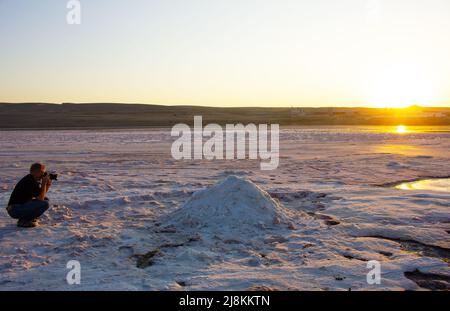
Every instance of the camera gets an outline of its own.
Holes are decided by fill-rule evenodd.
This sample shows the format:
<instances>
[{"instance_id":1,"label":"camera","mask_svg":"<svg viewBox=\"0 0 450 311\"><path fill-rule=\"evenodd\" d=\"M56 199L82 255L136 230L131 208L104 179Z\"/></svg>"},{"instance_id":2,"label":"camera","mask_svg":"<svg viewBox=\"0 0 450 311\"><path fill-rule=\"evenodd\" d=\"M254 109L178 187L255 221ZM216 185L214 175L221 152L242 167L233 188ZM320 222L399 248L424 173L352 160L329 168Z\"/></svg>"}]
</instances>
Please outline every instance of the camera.
<instances>
[{"instance_id":1,"label":"camera","mask_svg":"<svg viewBox=\"0 0 450 311\"><path fill-rule=\"evenodd\" d=\"M52 180L57 181L58 175L59 174L53 173L49 173L45 172L43 176L44 177L49 176L49 179Z\"/></svg>"}]
</instances>

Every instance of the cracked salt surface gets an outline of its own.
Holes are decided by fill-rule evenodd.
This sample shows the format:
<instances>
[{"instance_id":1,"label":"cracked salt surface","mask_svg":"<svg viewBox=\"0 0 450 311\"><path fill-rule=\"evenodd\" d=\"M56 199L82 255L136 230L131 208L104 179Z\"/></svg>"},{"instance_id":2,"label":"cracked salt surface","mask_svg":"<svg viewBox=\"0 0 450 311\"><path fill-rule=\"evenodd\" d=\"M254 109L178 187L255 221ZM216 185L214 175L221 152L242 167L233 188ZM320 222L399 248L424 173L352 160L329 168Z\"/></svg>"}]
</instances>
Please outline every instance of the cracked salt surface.
<instances>
[{"instance_id":1,"label":"cracked salt surface","mask_svg":"<svg viewBox=\"0 0 450 311\"><path fill-rule=\"evenodd\" d=\"M445 289L449 277L448 254L450 247L450 193L425 190L408 191L376 186L398 180L411 180L426 176L449 176L450 132L439 132L402 135L355 130L290 128L282 130L280 135L281 160L279 170L263 173L255 161L178 162L170 158L170 130L132 131L45 131L37 133L30 131L3 132L0 138L1 186L0 201L6 204L15 182L27 172L30 163L39 159L61 174L49 193L53 206L37 229L20 231L5 213L0 213L0 290L42 289L85 290L236 290L252 289L339 290ZM66 262L79 259L82 269L81 286L66 285ZM382 267L382 285L368 285L366 281L368 260L379 260ZM410 147L401 149L380 147L387 145ZM22 147L12 142L23 142Z\"/></svg>"}]
</instances>

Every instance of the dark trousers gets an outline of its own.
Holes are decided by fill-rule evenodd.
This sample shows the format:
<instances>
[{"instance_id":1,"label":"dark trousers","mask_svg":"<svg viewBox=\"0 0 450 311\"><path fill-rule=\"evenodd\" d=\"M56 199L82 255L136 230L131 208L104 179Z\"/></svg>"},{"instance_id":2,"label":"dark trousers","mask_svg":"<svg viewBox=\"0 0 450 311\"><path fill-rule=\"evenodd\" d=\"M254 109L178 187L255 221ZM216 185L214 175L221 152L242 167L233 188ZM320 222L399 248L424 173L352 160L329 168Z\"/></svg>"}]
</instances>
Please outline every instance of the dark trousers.
<instances>
[{"instance_id":1,"label":"dark trousers","mask_svg":"<svg viewBox=\"0 0 450 311\"><path fill-rule=\"evenodd\" d=\"M12 218L16 219L31 220L35 219L39 217L47 211L49 207L49 203L47 200L41 201L43 200L33 200L23 204L15 204L8 207L8 213Z\"/></svg>"}]
</instances>

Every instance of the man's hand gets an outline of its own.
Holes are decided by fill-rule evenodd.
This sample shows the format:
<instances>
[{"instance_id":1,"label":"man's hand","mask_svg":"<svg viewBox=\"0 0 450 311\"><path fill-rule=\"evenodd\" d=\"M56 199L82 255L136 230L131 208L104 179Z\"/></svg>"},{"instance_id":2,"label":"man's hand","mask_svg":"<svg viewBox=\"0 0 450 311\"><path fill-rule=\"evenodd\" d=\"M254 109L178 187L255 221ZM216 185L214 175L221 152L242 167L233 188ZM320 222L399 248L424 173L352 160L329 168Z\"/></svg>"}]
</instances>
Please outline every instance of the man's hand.
<instances>
[{"instance_id":1,"label":"man's hand","mask_svg":"<svg viewBox=\"0 0 450 311\"><path fill-rule=\"evenodd\" d=\"M44 176L41 181L41 191L38 197L39 200L44 200L45 196L51 184L51 181L48 175L46 176ZM50 185L49 184L50 182Z\"/></svg>"},{"instance_id":2,"label":"man's hand","mask_svg":"<svg viewBox=\"0 0 450 311\"><path fill-rule=\"evenodd\" d=\"M48 186L48 185L50 181L50 179L48 175L43 177L42 176L41 184L42 188L44 186Z\"/></svg>"}]
</instances>

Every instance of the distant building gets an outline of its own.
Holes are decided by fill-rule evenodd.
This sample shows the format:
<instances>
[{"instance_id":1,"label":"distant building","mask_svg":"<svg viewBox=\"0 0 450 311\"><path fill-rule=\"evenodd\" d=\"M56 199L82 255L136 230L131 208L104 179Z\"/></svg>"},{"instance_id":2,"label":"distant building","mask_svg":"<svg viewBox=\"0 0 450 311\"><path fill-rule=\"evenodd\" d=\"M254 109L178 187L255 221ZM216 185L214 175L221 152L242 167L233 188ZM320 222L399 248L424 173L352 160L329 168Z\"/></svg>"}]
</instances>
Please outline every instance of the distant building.
<instances>
[{"instance_id":1,"label":"distant building","mask_svg":"<svg viewBox=\"0 0 450 311\"><path fill-rule=\"evenodd\" d=\"M443 113L439 112L424 112L426 113L422 113L418 116L425 118L439 118L446 117L447 115Z\"/></svg>"},{"instance_id":2,"label":"distant building","mask_svg":"<svg viewBox=\"0 0 450 311\"><path fill-rule=\"evenodd\" d=\"M305 116L306 114L306 113L305 109L299 108L291 108L290 112L291 116Z\"/></svg>"}]
</instances>

